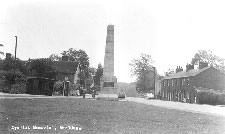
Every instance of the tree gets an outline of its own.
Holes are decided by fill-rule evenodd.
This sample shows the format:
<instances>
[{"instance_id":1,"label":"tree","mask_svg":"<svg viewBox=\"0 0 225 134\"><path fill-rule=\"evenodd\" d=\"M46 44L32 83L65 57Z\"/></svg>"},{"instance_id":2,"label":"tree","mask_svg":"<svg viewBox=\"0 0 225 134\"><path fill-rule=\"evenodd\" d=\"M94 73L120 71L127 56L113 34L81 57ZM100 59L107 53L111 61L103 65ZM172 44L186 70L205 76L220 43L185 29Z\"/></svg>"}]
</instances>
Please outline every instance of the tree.
<instances>
[{"instance_id":1,"label":"tree","mask_svg":"<svg viewBox=\"0 0 225 134\"><path fill-rule=\"evenodd\" d=\"M85 84L87 84L87 80L89 77L90 76L89 71L89 58L85 51L80 49L78 50L71 48L69 48L69 49L62 52L61 55L63 56L67 56L69 57L69 61L73 62L77 62L79 63L80 73L79 75L78 73L79 79L80 77L79 83L84 87L88 86ZM54 61L62 60L61 59L61 57L56 54L53 54L49 56L50 59Z\"/></svg>"},{"instance_id":2,"label":"tree","mask_svg":"<svg viewBox=\"0 0 225 134\"><path fill-rule=\"evenodd\" d=\"M224 73L225 73L225 63L224 65L225 59L220 57L216 55L210 50L199 50L198 53L195 54L194 59L193 57L191 62L194 66L195 63L195 65L199 63L201 61L207 62L209 65L214 67Z\"/></svg>"},{"instance_id":3,"label":"tree","mask_svg":"<svg viewBox=\"0 0 225 134\"><path fill-rule=\"evenodd\" d=\"M18 58L17 57L16 61L12 60L15 58L13 56L9 58L7 58L3 61L2 68L4 70L5 70L4 74L3 74L5 78L6 82L6 85L9 85L17 83L25 82L26 69L25 66L24 66L22 61ZM14 68L15 70L15 75L14 72Z\"/></svg>"},{"instance_id":4,"label":"tree","mask_svg":"<svg viewBox=\"0 0 225 134\"><path fill-rule=\"evenodd\" d=\"M103 68L100 62L98 65L98 67L96 71L94 79L95 85L99 87L100 85L100 79L103 74Z\"/></svg>"},{"instance_id":5,"label":"tree","mask_svg":"<svg viewBox=\"0 0 225 134\"><path fill-rule=\"evenodd\" d=\"M16 61L14 61L14 57L13 56L11 57L7 59L7 58L3 61L2 68L3 70L8 71L13 70L15 68L16 71L20 71L21 73L26 74L26 69L22 61L18 58L17 57Z\"/></svg>"},{"instance_id":6,"label":"tree","mask_svg":"<svg viewBox=\"0 0 225 134\"><path fill-rule=\"evenodd\" d=\"M147 92L154 88L154 80L155 70L152 64L154 63L150 55L145 54L141 54L139 58L137 59L133 59L129 65L130 65L131 69L132 76L136 76L137 80L136 90L139 92Z\"/></svg>"},{"instance_id":7,"label":"tree","mask_svg":"<svg viewBox=\"0 0 225 134\"><path fill-rule=\"evenodd\" d=\"M92 67L89 67L89 73L88 77L86 81L87 83L87 87L90 87L93 83L94 85L94 80L93 76L96 72L96 68Z\"/></svg>"},{"instance_id":8,"label":"tree","mask_svg":"<svg viewBox=\"0 0 225 134\"><path fill-rule=\"evenodd\" d=\"M50 59L53 61L60 61L61 59L62 58L58 55L56 54L52 54L49 56L49 60Z\"/></svg>"},{"instance_id":9,"label":"tree","mask_svg":"<svg viewBox=\"0 0 225 134\"><path fill-rule=\"evenodd\" d=\"M96 68L92 67L89 67L89 74L91 75L95 75L96 71Z\"/></svg>"},{"instance_id":10,"label":"tree","mask_svg":"<svg viewBox=\"0 0 225 134\"><path fill-rule=\"evenodd\" d=\"M62 52L61 54L64 56L68 56L69 57L69 61L79 62L80 70L79 79L80 77L80 84L85 87L87 86L86 83L87 85L87 81L86 81L90 75L89 72L89 58L85 51L80 49L78 50L71 48L67 50Z\"/></svg>"},{"instance_id":11,"label":"tree","mask_svg":"<svg viewBox=\"0 0 225 134\"><path fill-rule=\"evenodd\" d=\"M169 69L167 70L169 71L165 72L165 76L168 76L174 73L175 73L174 69Z\"/></svg>"},{"instance_id":12,"label":"tree","mask_svg":"<svg viewBox=\"0 0 225 134\"><path fill-rule=\"evenodd\" d=\"M80 49L78 50L71 48L69 50L65 51L64 50L61 54L64 56L69 56L69 61L74 61L79 62L80 66L82 70L86 70L86 72L89 66L89 58L85 51Z\"/></svg>"},{"instance_id":13,"label":"tree","mask_svg":"<svg viewBox=\"0 0 225 134\"><path fill-rule=\"evenodd\" d=\"M96 70L97 69L93 67L89 67L88 70L89 73L88 74L87 78L85 80L86 87L88 91L89 94L91 91L90 89L93 87L91 87L94 83L93 75L95 74Z\"/></svg>"},{"instance_id":14,"label":"tree","mask_svg":"<svg viewBox=\"0 0 225 134\"><path fill-rule=\"evenodd\" d=\"M34 74L38 77L43 77L53 79L55 79L56 75L56 71L53 65L53 61L49 59L40 58L42 59L38 59L31 61L31 69L36 71L36 74Z\"/></svg>"},{"instance_id":15,"label":"tree","mask_svg":"<svg viewBox=\"0 0 225 134\"><path fill-rule=\"evenodd\" d=\"M2 66L3 70L4 70L8 71L13 69L14 67L14 61L12 57L8 58L7 60L7 58L3 61L3 65Z\"/></svg>"},{"instance_id":16,"label":"tree","mask_svg":"<svg viewBox=\"0 0 225 134\"><path fill-rule=\"evenodd\" d=\"M0 55L4 55L4 52L0 51ZM0 45L2 47L5 45L1 44Z\"/></svg>"}]
</instances>

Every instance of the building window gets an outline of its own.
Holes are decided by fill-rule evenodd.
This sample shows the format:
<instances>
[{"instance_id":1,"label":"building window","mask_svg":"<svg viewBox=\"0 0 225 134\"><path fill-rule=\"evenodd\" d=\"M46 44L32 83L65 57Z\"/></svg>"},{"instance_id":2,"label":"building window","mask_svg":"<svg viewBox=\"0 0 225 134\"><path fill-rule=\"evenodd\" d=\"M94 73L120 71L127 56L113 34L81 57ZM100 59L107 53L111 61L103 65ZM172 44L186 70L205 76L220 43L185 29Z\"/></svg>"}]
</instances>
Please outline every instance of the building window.
<instances>
[{"instance_id":1,"label":"building window","mask_svg":"<svg viewBox=\"0 0 225 134\"><path fill-rule=\"evenodd\" d=\"M183 86L185 82L185 78L182 78L182 86Z\"/></svg>"},{"instance_id":2,"label":"building window","mask_svg":"<svg viewBox=\"0 0 225 134\"><path fill-rule=\"evenodd\" d=\"M187 92L187 99L189 99L189 92Z\"/></svg>"},{"instance_id":3,"label":"building window","mask_svg":"<svg viewBox=\"0 0 225 134\"><path fill-rule=\"evenodd\" d=\"M171 85L168 83L171 81L167 80L167 86Z\"/></svg>"},{"instance_id":4,"label":"building window","mask_svg":"<svg viewBox=\"0 0 225 134\"><path fill-rule=\"evenodd\" d=\"M187 78L187 85L191 85L189 83L189 80L191 79Z\"/></svg>"},{"instance_id":5,"label":"building window","mask_svg":"<svg viewBox=\"0 0 225 134\"><path fill-rule=\"evenodd\" d=\"M172 78L171 86L173 86L174 80Z\"/></svg>"},{"instance_id":6,"label":"building window","mask_svg":"<svg viewBox=\"0 0 225 134\"><path fill-rule=\"evenodd\" d=\"M179 79L176 79L176 85L179 86Z\"/></svg>"},{"instance_id":7,"label":"building window","mask_svg":"<svg viewBox=\"0 0 225 134\"><path fill-rule=\"evenodd\" d=\"M165 79L163 83L164 85L165 87L166 85L166 81Z\"/></svg>"}]
</instances>

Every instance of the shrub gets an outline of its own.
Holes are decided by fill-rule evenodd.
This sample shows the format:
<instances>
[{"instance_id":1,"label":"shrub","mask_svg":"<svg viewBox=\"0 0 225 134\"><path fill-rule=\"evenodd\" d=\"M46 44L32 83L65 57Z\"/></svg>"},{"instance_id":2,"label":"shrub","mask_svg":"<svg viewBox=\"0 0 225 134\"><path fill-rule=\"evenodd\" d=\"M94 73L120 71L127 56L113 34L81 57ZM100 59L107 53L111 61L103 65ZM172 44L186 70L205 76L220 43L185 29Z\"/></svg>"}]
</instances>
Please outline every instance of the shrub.
<instances>
[{"instance_id":1,"label":"shrub","mask_svg":"<svg viewBox=\"0 0 225 134\"><path fill-rule=\"evenodd\" d=\"M225 105L225 94L220 94L218 98L219 104L220 105Z\"/></svg>"},{"instance_id":2,"label":"shrub","mask_svg":"<svg viewBox=\"0 0 225 134\"><path fill-rule=\"evenodd\" d=\"M52 94L58 96L64 95L63 94L63 82L59 81L56 81L54 84L54 89Z\"/></svg>"},{"instance_id":3,"label":"shrub","mask_svg":"<svg viewBox=\"0 0 225 134\"><path fill-rule=\"evenodd\" d=\"M221 94L212 92L206 92L208 91L204 92L204 91L202 92L198 92L198 96L197 94L199 104L203 104L218 105L225 105L225 94Z\"/></svg>"},{"instance_id":4,"label":"shrub","mask_svg":"<svg viewBox=\"0 0 225 134\"><path fill-rule=\"evenodd\" d=\"M4 87L2 91L4 93L10 93L10 89L8 87Z\"/></svg>"},{"instance_id":5,"label":"shrub","mask_svg":"<svg viewBox=\"0 0 225 134\"><path fill-rule=\"evenodd\" d=\"M24 84L13 84L10 90L10 93L13 94L22 94L27 92L26 87L26 85Z\"/></svg>"}]
</instances>

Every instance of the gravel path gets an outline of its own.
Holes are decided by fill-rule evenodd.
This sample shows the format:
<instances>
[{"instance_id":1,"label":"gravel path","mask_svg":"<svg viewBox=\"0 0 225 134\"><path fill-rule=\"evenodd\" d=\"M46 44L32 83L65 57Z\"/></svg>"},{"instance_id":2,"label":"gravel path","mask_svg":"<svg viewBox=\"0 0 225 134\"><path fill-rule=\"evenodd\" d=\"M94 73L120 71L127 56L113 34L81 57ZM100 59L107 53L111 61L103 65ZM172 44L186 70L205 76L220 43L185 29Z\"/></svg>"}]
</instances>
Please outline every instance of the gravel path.
<instances>
[{"instance_id":1,"label":"gravel path","mask_svg":"<svg viewBox=\"0 0 225 134\"><path fill-rule=\"evenodd\" d=\"M185 103L169 101L155 100L149 100L142 98L126 97L126 100L132 102L136 102L150 105L154 105L155 106L167 108L181 110L191 112L201 113L215 115L225 116L225 107L218 106L204 105L195 104Z\"/></svg>"}]
</instances>

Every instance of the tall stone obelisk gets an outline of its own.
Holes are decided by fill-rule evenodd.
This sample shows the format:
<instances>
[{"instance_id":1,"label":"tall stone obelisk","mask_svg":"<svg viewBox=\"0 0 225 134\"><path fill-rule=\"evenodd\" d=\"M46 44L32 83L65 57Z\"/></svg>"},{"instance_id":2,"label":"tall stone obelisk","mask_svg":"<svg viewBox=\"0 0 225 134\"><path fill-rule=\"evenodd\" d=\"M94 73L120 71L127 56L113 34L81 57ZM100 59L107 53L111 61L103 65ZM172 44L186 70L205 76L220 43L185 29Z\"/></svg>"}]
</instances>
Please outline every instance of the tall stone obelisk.
<instances>
[{"instance_id":1,"label":"tall stone obelisk","mask_svg":"<svg viewBox=\"0 0 225 134\"><path fill-rule=\"evenodd\" d=\"M118 98L117 91L117 79L114 75L114 25L108 25L107 30L106 44L105 51L104 63L103 72L103 76L101 77L100 84L100 91L99 95L100 97L113 98Z\"/></svg>"}]
</instances>

